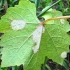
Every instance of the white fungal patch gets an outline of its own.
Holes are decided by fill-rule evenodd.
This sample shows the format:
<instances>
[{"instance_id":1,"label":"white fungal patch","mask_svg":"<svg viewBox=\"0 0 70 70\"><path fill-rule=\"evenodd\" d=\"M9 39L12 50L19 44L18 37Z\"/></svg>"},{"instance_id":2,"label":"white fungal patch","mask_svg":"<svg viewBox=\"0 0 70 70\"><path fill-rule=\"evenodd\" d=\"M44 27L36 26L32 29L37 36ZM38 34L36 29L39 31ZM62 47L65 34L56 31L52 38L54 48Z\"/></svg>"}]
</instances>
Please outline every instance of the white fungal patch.
<instances>
[{"instance_id":1,"label":"white fungal patch","mask_svg":"<svg viewBox=\"0 0 70 70\"><path fill-rule=\"evenodd\" d=\"M60 19L61 24L64 24L65 22L65 20L64 19Z\"/></svg>"},{"instance_id":2,"label":"white fungal patch","mask_svg":"<svg viewBox=\"0 0 70 70\"><path fill-rule=\"evenodd\" d=\"M61 55L62 58L66 58L67 56L67 52L62 52Z\"/></svg>"},{"instance_id":3,"label":"white fungal patch","mask_svg":"<svg viewBox=\"0 0 70 70\"><path fill-rule=\"evenodd\" d=\"M41 33L45 33L45 27L43 27L43 32Z\"/></svg>"},{"instance_id":4,"label":"white fungal patch","mask_svg":"<svg viewBox=\"0 0 70 70\"><path fill-rule=\"evenodd\" d=\"M13 20L11 23L11 28L14 30L21 30L25 27L26 23L24 20Z\"/></svg>"},{"instance_id":5,"label":"white fungal patch","mask_svg":"<svg viewBox=\"0 0 70 70\"><path fill-rule=\"evenodd\" d=\"M33 47L32 48L33 52L35 53L39 50L40 42L41 39L43 26L41 25L40 25L33 34L32 39L33 37L33 41L37 44Z\"/></svg>"}]
</instances>

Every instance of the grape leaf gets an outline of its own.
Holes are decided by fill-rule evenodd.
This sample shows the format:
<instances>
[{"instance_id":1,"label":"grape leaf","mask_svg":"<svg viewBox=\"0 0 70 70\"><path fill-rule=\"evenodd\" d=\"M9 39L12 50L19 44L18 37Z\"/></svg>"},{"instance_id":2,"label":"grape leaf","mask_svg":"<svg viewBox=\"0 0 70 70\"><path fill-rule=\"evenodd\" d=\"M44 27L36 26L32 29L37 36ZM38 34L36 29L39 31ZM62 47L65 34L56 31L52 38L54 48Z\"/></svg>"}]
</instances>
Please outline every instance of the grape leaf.
<instances>
[{"instance_id":1,"label":"grape leaf","mask_svg":"<svg viewBox=\"0 0 70 70\"><path fill-rule=\"evenodd\" d=\"M36 14L36 10L35 5L27 0L26 1L24 0L23 1L21 0L18 6L17 4L13 9L13 7L9 8L6 15L1 18L0 23L0 32L5 34L2 36L1 37L0 46L4 46L3 47L1 54L2 52L2 58L1 58L2 60L1 67L5 67L18 65L22 64L24 65L24 69L27 70L40 70L41 68L40 69L41 64L43 64L45 59L45 55L46 56L56 62L62 64L63 60L63 57L62 59L61 55L63 52L67 52L69 50L68 46L70 45L70 38L69 34L66 33L69 31L70 31L70 27L69 23L65 20L64 19L58 20L57 20L54 21L54 20L47 22L45 25L37 24L41 22L37 19ZM14 20L24 20L26 23L26 27L25 25L24 29L18 30L13 30L11 27L11 22ZM59 16L62 16L62 13L58 11L54 10L50 10L42 16L46 19ZM42 33L43 31L43 35ZM40 45L40 49L39 47Z\"/></svg>"},{"instance_id":2,"label":"grape leaf","mask_svg":"<svg viewBox=\"0 0 70 70\"><path fill-rule=\"evenodd\" d=\"M1 60L2 59L1 67L15 66L15 65L19 66L18 65L24 64L24 66L28 65L28 63L31 59L34 53L33 52L32 48L35 44L35 42L33 40L32 35L35 30L38 26L40 22L37 18L36 15L36 10L35 5L28 0L21 0L19 3L19 5L17 5L14 7L10 7L7 11L6 15L3 16L0 21L0 33L4 33L3 37L2 35L1 37L0 46L3 46L2 53L1 51L2 56ZM16 29L20 27L21 27L22 24L23 26L23 22L24 20L26 24L24 28L20 30L14 30L13 31L12 26L16 28ZM11 26L12 22L14 25ZM19 24L21 23L21 25Z\"/></svg>"},{"instance_id":3,"label":"grape leaf","mask_svg":"<svg viewBox=\"0 0 70 70\"><path fill-rule=\"evenodd\" d=\"M14 20L23 20L27 23L32 23L36 24L40 22L37 18L36 15L36 10L35 5L28 0L24 1L26 0L22 0L18 3L20 4L15 6L16 7L11 7L7 10L6 15L3 16L0 21L0 32L5 32L5 30L10 29L10 23ZM28 4L29 4L29 5L28 6Z\"/></svg>"},{"instance_id":4,"label":"grape leaf","mask_svg":"<svg viewBox=\"0 0 70 70\"><path fill-rule=\"evenodd\" d=\"M38 52L36 53L28 66L25 70L41 70L41 65L45 63L44 62L46 56L51 59L55 62L56 62L62 65L63 63L64 58L61 57L61 54L65 52L68 52L69 51L70 39L70 35L67 34L68 31L70 31L70 27L69 23L65 20L63 19L59 19L61 20L53 20L48 22L44 25L44 29L45 29L43 34L42 35L41 43L40 44L40 48ZM54 17L62 16L62 13L56 10L50 10L42 16L46 19L48 19Z\"/></svg>"}]
</instances>

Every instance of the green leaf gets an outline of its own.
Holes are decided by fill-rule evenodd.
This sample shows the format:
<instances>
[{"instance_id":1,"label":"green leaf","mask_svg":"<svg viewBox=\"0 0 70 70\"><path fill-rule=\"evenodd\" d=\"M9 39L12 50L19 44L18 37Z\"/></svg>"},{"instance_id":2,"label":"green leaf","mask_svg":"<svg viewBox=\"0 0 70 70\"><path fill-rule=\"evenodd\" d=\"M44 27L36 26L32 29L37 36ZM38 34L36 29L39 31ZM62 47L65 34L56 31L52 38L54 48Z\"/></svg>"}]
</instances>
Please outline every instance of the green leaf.
<instances>
[{"instance_id":1,"label":"green leaf","mask_svg":"<svg viewBox=\"0 0 70 70\"><path fill-rule=\"evenodd\" d=\"M58 0L58 1L51 5L46 7L42 10L38 16L39 17L44 14L44 13L50 9L55 5L59 3L61 0Z\"/></svg>"},{"instance_id":2,"label":"green leaf","mask_svg":"<svg viewBox=\"0 0 70 70\"><path fill-rule=\"evenodd\" d=\"M65 53L64 55L62 58L62 53L64 53L68 52L69 51L70 39L70 35L67 34L68 31L70 31L70 27L69 23L65 20L63 19L59 19L61 20L54 20L47 22L44 26L45 30L42 36L40 47L39 51L33 56L33 58L28 66L25 70L40 70L41 68L41 64L44 64L45 56L46 56L51 59L55 62L56 62L62 65L63 64L64 56L66 57ZM48 19L54 17L62 16L62 13L58 11L54 10L50 10L42 16L46 19Z\"/></svg>"},{"instance_id":3,"label":"green leaf","mask_svg":"<svg viewBox=\"0 0 70 70\"><path fill-rule=\"evenodd\" d=\"M10 7L7 11L6 15L2 17L2 19L0 21L0 31L7 30L9 27L10 29L10 23L14 20L23 20L27 22L25 23L36 23L36 25L39 21L36 16L36 9L34 4L30 2L28 1L30 0L23 1L25 0L21 0L18 6L17 4L15 7ZM30 5L27 5L28 4ZM2 22L2 23L1 24L1 22ZM5 25L5 26L4 27L4 25Z\"/></svg>"},{"instance_id":4,"label":"green leaf","mask_svg":"<svg viewBox=\"0 0 70 70\"><path fill-rule=\"evenodd\" d=\"M0 21L0 33L4 33L5 34L1 37L0 46L4 46L3 47L1 54L2 52L2 58L1 58L2 60L1 67L5 67L12 66L18 65L16 66L23 64L25 68L26 66L27 68L27 66L33 55L34 54L32 48L35 44L35 43L32 38L32 35L35 30L40 22L37 18L36 15L36 10L35 5L28 0L24 1L26 0L23 0L19 2L19 5L17 5L14 7L9 8L7 11L6 15L3 16ZM20 23L23 24L23 23L23 20L26 24L24 28L19 30L13 30L11 25L14 21L14 25L15 23L17 27L19 26L18 22ZM18 21L22 21L22 22L20 22Z\"/></svg>"},{"instance_id":5,"label":"green leaf","mask_svg":"<svg viewBox=\"0 0 70 70\"><path fill-rule=\"evenodd\" d=\"M16 65L18 66L22 64L24 65L24 69L27 70L40 70L41 68L41 64L43 64L46 56L56 62L62 64L64 59L63 59L61 55L62 55L63 52L66 58L66 52L70 51L69 50L68 46L70 45L70 35L66 33L69 31L70 31L70 27L69 23L65 20L63 19L54 21L54 20L47 22L45 25L37 24L41 22L37 19L36 14L36 10L35 5L28 0L24 0L20 1L19 5L17 5L14 7L9 8L5 16L2 17L0 21L0 33L4 33L5 34L0 37L1 41L0 42L0 46L3 46L2 52L1 50L2 55L1 59L2 59L1 67L15 66ZM62 16L62 13L58 11L54 10L50 10L42 16L46 19L59 16ZM20 29L16 30L12 28L11 24L14 22L15 25L16 23L16 29L19 28L20 24L19 26L20 23L23 25L23 20L25 25L23 29ZM22 22L18 22L21 21L22 21ZM42 33L43 31L43 35ZM40 45L40 49L39 47Z\"/></svg>"},{"instance_id":6,"label":"green leaf","mask_svg":"<svg viewBox=\"0 0 70 70\"><path fill-rule=\"evenodd\" d=\"M40 0L35 0L36 9L37 7L38 9L39 3L40 5Z\"/></svg>"}]
</instances>

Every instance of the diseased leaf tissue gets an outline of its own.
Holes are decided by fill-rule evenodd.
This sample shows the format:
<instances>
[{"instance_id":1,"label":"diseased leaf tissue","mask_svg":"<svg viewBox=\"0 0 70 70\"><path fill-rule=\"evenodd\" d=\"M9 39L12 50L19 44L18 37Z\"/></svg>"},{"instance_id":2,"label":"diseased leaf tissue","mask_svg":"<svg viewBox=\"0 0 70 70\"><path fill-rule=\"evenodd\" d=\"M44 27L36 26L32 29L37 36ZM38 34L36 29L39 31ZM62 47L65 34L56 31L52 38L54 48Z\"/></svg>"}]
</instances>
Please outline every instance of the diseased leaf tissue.
<instances>
[{"instance_id":1,"label":"diseased leaf tissue","mask_svg":"<svg viewBox=\"0 0 70 70\"><path fill-rule=\"evenodd\" d=\"M24 28L26 24L27 23L23 20L13 20L11 23L11 28L14 30L20 30L24 29Z\"/></svg>"},{"instance_id":2,"label":"diseased leaf tissue","mask_svg":"<svg viewBox=\"0 0 70 70\"><path fill-rule=\"evenodd\" d=\"M0 33L4 33L0 38L1 39L0 42L0 46L3 46L3 48L1 52L2 56L1 58L2 60L1 67L5 67L12 66L18 65L17 66L22 64L24 65L24 69L27 70L40 70L41 63L42 65L43 63L46 55L49 59L50 58L54 61L61 64L63 63L63 58L65 58L67 54L67 53L69 50L68 46L70 45L70 36L66 33L70 30L70 26L69 23L65 20L53 20L46 23L48 24L43 25L38 23L41 23L36 16L36 10L35 5L28 0L24 0L19 2L19 5L17 5L14 7L9 8L6 15L3 16L0 21ZM62 16L62 13L56 10L52 10L54 9L50 10L42 16L44 17L42 18L48 19L54 17ZM9 15L12 14L11 16Z\"/></svg>"}]
</instances>

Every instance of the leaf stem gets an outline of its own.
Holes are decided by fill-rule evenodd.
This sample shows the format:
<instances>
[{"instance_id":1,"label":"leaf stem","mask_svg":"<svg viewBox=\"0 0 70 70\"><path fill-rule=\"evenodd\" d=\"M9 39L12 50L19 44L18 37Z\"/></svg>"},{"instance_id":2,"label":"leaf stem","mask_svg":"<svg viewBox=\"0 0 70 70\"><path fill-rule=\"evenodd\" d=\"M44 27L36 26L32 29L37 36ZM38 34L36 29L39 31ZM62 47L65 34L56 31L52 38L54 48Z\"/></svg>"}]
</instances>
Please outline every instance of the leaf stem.
<instances>
[{"instance_id":1,"label":"leaf stem","mask_svg":"<svg viewBox=\"0 0 70 70\"><path fill-rule=\"evenodd\" d=\"M40 0L35 0L36 9L37 9L40 3Z\"/></svg>"},{"instance_id":2,"label":"leaf stem","mask_svg":"<svg viewBox=\"0 0 70 70\"><path fill-rule=\"evenodd\" d=\"M46 7L42 10L38 16L39 17L40 16L51 8L55 5L61 1L62 0L59 0L50 6Z\"/></svg>"},{"instance_id":3,"label":"leaf stem","mask_svg":"<svg viewBox=\"0 0 70 70\"><path fill-rule=\"evenodd\" d=\"M70 14L69 16L63 16L52 18L50 18L44 21L42 24L46 24L48 21L55 20L62 19L66 19L70 18Z\"/></svg>"}]
</instances>

